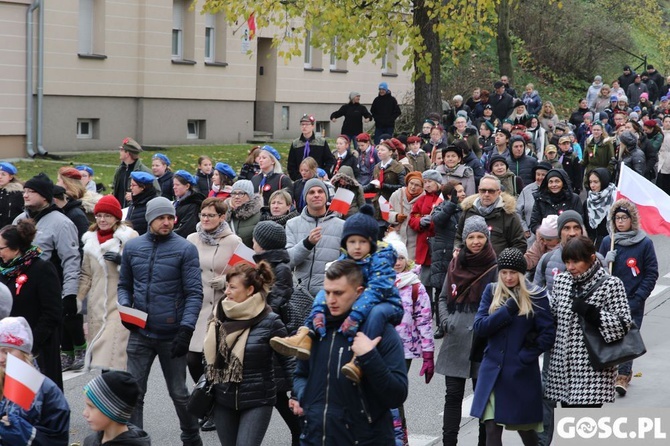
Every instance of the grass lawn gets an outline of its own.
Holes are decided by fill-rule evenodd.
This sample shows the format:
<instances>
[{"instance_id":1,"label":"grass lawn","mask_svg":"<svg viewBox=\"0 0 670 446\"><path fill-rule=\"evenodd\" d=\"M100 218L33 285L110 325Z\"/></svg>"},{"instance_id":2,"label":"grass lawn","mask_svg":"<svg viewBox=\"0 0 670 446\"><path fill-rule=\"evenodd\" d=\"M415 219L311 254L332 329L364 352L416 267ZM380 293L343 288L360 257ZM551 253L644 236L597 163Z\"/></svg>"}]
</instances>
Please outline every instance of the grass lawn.
<instances>
[{"instance_id":1,"label":"grass lawn","mask_svg":"<svg viewBox=\"0 0 670 446\"><path fill-rule=\"evenodd\" d=\"M94 180L99 183L103 183L107 188L107 193L111 193L111 185L114 173L119 164L119 152L117 150L106 152L91 152L51 156L22 160L15 163L18 170L18 179L24 181L43 171L55 182L57 178L57 172L59 168L65 165L75 166L85 164L93 168L95 172ZM165 154L171 161L171 171L183 169L195 174L199 155L207 155L213 159L214 163L219 162L227 163L238 173L252 145L238 145L204 146L178 146L161 149L160 152ZM281 163L285 168L289 143L273 143L273 145L282 155ZM143 152L140 157L143 163L150 167L151 163L151 156L158 151L149 149Z\"/></svg>"}]
</instances>

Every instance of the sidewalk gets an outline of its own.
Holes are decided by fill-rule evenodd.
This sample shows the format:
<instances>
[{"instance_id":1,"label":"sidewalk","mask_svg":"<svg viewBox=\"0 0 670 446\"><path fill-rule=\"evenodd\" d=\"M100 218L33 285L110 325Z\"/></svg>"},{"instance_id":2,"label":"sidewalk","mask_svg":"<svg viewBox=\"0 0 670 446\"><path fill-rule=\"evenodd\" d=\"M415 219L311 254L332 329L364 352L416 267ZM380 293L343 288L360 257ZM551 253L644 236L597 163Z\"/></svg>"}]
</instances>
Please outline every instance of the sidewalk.
<instances>
[{"instance_id":1,"label":"sidewalk","mask_svg":"<svg viewBox=\"0 0 670 446\"><path fill-rule=\"evenodd\" d=\"M641 331L648 353L636 360L633 367L634 377L629 387L627 396L619 398L614 402L615 407L629 407L633 408L648 407L670 407L670 400L667 394L670 387L670 374L668 368L670 353L670 289L664 290L646 301L645 314ZM459 436L459 445L468 446L477 446L478 422L472 418L463 418L463 422ZM503 435L503 445L508 446L523 446L520 437L514 432L505 431ZM432 444L442 444L440 441Z\"/></svg>"}]
</instances>

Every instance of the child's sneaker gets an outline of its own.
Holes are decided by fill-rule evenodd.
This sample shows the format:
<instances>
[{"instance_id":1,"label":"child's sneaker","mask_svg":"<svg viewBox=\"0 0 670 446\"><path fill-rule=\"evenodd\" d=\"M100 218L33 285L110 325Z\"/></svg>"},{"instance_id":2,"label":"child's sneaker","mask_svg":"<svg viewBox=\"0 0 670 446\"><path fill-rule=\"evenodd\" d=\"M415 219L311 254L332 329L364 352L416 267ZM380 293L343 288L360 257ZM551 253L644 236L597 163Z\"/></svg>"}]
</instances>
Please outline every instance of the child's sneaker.
<instances>
[{"instance_id":1,"label":"child's sneaker","mask_svg":"<svg viewBox=\"0 0 670 446\"><path fill-rule=\"evenodd\" d=\"M354 356L350 361L342 367L341 371L344 375L346 377L357 384L360 383L363 373L361 369L358 365Z\"/></svg>"},{"instance_id":2,"label":"child's sneaker","mask_svg":"<svg viewBox=\"0 0 670 446\"><path fill-rule=\"evenodd\" d=\"M279 337L274 337L270 339L270 345L276 352L285 356L293 356L301 360L307 360L310 358L313 332L307 327L303 326L298 329L295 335L283 338Z\"/></svg>"},{"instance_id":3,"label":"child's sneaker","mask_svg":"<svg viewBox=\"0 0 670 446\"><path fill-rule=\"evenodd\" d=\"M74 361L74 354L67 353L63 352L61 352L60 356L61 364L61 368L62 372L69 371L71 368Z\"/></svg>"},{"instance_id":4,"label":"child's sneaker","mask_svg":"<svg viewBox=\"0 0 670 446\"><path fill-rule=\"evenodd\" d=\"M83 369L85 364L85 358L86 350L84 349L75 349L75 351L73 361L70 368L71 371L79 371Z\"/></svg>"}]
</instances>

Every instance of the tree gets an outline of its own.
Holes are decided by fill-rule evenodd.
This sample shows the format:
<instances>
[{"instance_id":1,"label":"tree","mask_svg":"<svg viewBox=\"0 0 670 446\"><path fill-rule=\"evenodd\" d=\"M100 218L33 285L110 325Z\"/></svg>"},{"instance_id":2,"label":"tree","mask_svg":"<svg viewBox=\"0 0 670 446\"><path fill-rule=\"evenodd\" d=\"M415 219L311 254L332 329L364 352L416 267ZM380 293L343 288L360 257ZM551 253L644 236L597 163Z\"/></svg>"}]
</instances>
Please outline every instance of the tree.
<instances>
[{"instance_id":1,"label":"tree","mask_svg":"<svg viewBox=\"0 0 670 446\"><path fill-rule=\"evenodd\" d=\"M301 56L306 35L309 30L311 45L329 53L334 52L338 59L348 59L356 63L363 57L371 55L374 60L380 60L395 45L407 59L405 69L413 68L415 122L417 129L428 112L442 111L440 84L440 65L443 58L452 58L456 63L460 54L475 47L481 47L496 34L494 29L496 18L495 4L498 0L372 0L258 0L251 2L244 0L204 0L203 11L211 13L223 12L230 23L247 19L253 12L258 29L272 30L273 43L278 49L278 55L287 59Z\"/></svg>"}]
</instances>

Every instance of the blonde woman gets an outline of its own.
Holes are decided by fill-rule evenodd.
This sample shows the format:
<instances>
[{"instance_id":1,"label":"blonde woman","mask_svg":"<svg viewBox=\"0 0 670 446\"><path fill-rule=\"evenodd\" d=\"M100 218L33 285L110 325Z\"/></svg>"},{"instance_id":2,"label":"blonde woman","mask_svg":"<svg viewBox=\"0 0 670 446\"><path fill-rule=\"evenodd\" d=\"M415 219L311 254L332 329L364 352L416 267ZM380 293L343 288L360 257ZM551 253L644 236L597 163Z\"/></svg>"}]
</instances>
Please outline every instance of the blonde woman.
<instances>
[{"instance_id":1,"label":"blonde woman","mask_svg":"<svg viewBox=\"0 0 670 446\"><path fill-rule=\"evenodd\" d=\"M550 306L544 289L531 289L531 285L524 277L527 268L523 253L515 248L507 248L501 252L498 258L498 282L489 284L484 291L473 327L478 336L487 338L488 347L485 352L480 368L470 416L480 418L486 429L487 446L502 445L502 429L517 430L525 446L538 445L537 433L542 431L542 390L538 357L553 346L556 332Z\"/></svg>"}]
</instances>

